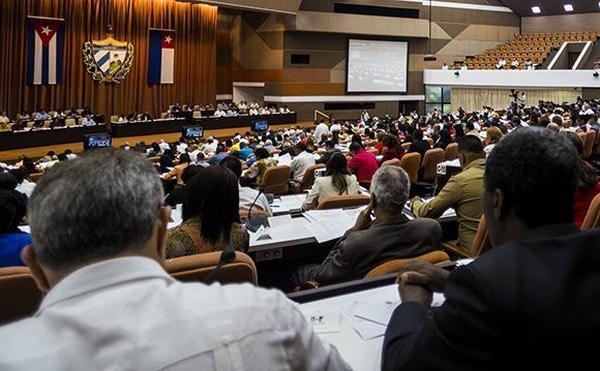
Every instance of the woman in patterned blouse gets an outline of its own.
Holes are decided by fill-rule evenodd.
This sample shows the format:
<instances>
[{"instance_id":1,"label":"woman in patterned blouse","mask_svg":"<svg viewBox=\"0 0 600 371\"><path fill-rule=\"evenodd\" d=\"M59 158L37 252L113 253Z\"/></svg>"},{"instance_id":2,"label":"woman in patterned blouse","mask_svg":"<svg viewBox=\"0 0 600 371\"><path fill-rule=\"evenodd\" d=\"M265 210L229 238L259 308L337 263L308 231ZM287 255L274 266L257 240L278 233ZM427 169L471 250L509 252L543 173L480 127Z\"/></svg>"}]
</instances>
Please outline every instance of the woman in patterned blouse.
<instances>
[{"instance_id":1,"label":"woman in patterned blouse","mask_svg":"<svg viewBox=\"0 0 600 371\"><path fill-rule=\"evenodd\" d=\"M249 244L248 232L240 222L239 213L239 194L237 178L229 169L218 166L211 166L193 177L189 182L187 191L184 197L182 213L183 223L169 231L166 242L167 258L171 258L209 252L222 251L229 242L236 250L246 251Z\"/></svg>"}]
</instances>

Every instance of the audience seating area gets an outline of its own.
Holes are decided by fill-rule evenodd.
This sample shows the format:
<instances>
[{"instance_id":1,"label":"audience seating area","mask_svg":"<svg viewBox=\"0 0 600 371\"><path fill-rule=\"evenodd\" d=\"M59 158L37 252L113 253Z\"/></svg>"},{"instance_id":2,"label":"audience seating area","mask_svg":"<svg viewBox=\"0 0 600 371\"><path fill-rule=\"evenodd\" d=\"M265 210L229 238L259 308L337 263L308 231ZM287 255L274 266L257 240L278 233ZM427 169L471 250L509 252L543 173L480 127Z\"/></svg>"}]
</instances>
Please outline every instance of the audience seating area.
<instances>
[{"instance_id":1,"label":"audience seating area","mask_svg":"<svg viewBox=\"0 0 600 371\"><path fill-rule=\"evenodd\" d=\"M535 65L542 65L553 49L558 49L564 42L571 41L589 41L596 42L600 35L600 31L596 32L581 32L551 33L517 34L514 38L495 48L487 50L474 58L468 58L466 62L468 69L495 69L500 58L504 58L507 63L506 68L510 68L511 61L516 60L519 62L519 69L525 69L525 63L528 59Z\"/></svg>"}]
</instances>

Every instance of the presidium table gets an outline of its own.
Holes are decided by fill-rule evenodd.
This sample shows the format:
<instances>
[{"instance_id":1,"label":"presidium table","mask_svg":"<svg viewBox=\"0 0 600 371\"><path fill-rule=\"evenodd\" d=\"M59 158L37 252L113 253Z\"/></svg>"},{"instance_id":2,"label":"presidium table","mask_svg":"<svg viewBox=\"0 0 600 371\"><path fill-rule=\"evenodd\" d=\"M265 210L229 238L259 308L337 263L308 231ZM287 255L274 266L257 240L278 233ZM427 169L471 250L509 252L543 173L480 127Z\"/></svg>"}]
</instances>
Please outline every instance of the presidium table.
<instances>
[{"instance_id":1,"label":"presidium table","mask_svg":"<svg viewBox=\"0 0 600 371\"><path fill-rule=\"evenodd\" d=\"M108 125L102 123L92 126L78 126L15 132L0 132L0 150L8 150L79 142L83 142L85 134L103 133L110 132L112 137L122 137L151 135L167 133L181 132L184 126L201 126L206 130L234 128L245 128L249 131L253 122L260 121L266 121L269 125L294 124L298 121L295 111L290 113L267 115L246 115L231 117L206 117L195 119L188 117L182 117L163 119L158 119L151 121L139 121Z\"/></svg>"}]
</instances>

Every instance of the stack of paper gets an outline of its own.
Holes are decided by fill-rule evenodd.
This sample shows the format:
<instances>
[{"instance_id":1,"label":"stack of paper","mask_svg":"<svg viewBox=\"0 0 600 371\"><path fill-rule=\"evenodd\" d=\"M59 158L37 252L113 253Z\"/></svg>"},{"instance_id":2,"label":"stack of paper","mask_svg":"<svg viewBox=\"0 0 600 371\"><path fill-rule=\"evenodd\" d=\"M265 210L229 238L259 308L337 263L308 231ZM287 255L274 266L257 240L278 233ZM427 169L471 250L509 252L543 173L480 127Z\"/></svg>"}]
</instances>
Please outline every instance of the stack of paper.
<instances>
[{"instance_id":1,"label":"stack of paper","mask_svg":"<svg viewBox=\"0 0 600 371\"><path fill-rule=\"evenodd\" d=\"M346 231L354 225L356 219L341 209L336 209L332 210L312 210L303 214L310 222L309 224L305 226L314 236L318 243L325 242L342 237Z\"/></svg>"},{"instance_id":2,"label":"stack of paper","mask_svg":"<svg viewBox=\"0 0 600 371\"><path fill-rule=\"evenodd\" d=\"M394 311L401 303L397 287L396 285L392 285L379 289L371 295L353 301L340 306L340 309L355 331L365 340L383 336L386 328ZM445 299L442 293L434 293L432 304L433 307L441 306Z\"/></svg>"},{"instance_id":3,"label":"stack of paper","mask_svg":"<svg viewBox=\"0 0 600 371\"><path fill-rule=\"evenodd\" d=\"M286 213L293 213L301 211L303 203L306 198L306 194L302 193L303 194L287 195L282 197L274 200L270 206L272 210L275 215Z\"/></svg>"},{"instance_id":4,"label":"stack of paper","mask_svg":"<svg viewBox=\"0 0 600 371\"><path fill-rule=\"evenodd\" d=\"M360 335L363 340L368 340L379 337L384 335L386 328L386 326L358 317L354 314L357 308L366 303L366 300L357 300L342 306L340 306L340 309L354 330Z\"/></svg>"},{"instance_id":5,"label":"stack of paper","mask_svg":"<svg viewBox=\"0 0 600 371\"><path fill-rule=\"evenodd\" d=\"M273 227L282 226L289 224L292 222L292 218L290 214L286 214L284 215L269 217L268 220L269 226L273 228Z\"/></svg>"}]
</instances>

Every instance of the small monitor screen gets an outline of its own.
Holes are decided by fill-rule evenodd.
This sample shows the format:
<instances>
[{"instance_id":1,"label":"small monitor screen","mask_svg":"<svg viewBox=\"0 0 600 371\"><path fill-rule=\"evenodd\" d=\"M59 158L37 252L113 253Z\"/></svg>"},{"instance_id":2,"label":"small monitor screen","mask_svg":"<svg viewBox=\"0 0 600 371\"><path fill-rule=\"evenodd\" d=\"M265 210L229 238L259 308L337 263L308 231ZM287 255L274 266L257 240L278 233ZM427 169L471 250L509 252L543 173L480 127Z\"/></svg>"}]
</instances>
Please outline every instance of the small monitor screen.
<instances>
[{"instance_id":1,"label":"small monitor screen","mask_svg":"<svg viewBox=\"0 0 600 371\"><path fill-rule=\"evenodd\" d=\"M182 128L182 136L185 138L202 138L204 134L204 128L201 126L187 126Z\"/></svg>"},{"instance_id":2,"label":"small monitor screen","mask_svg":"<svg viewBox=\"0 0 600 371\"><path fill-rule=\"evenodd\" d=\"M263 132L268 131L269 126L267 121L257 121L253 122L251 129L256 132Z\"/></svg>"},{"instance_id":3,"label":"small monitor screen","mask_svg":"<svg viewBox=\"0 0 600 371\"><path fill-rule=\"evenodd\" d=\"M84 150L90 150L102 148L111 147L112 145L112 139L109 133L99 133L97 134L89 134L85 135L84 142Z\"/></svg>"}]
</instances>

